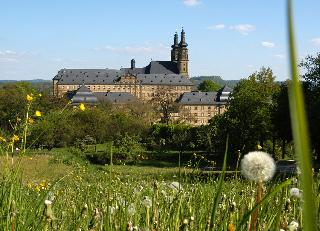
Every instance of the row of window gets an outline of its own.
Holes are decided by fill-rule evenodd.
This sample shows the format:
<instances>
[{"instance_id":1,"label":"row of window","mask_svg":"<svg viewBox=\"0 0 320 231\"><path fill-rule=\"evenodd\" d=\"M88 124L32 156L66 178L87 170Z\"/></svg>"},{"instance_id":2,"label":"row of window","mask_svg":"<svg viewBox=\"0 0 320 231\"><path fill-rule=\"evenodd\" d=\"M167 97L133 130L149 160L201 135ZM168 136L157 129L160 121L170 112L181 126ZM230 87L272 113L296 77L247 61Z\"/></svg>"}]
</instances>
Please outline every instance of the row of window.
<instances>
[{"instance_id":1,"label":"row of window","mask_svg":"<svg viewBox=\"0 0 320 231\"><path fill-rule=\"evenodd\" d=\"M197 118L198 115L202 117L206 116L205 115L205 113L201 113L197 114L199 113L194 113L194 117L195 115ZM217 114L218 113L212 113L214 114L208 113L207 116L210 117L211 117Z\"/></svg>"},{"instance_id":2,"label":"row of window","mask_svg":"<svg viewBox=\"0 0 320 231\"><path fill-rule=\"evenodd\" d=\"M190 110L194 109L192 110L202 110L200 111L205 110L209 110L218 111L219 109L219 107L217 106L188 106L186 107ZM220 109L223 109L224 107L224 105L222 105L221 104Z\"/></svg>"},{"instance_id":3,"label":"row of window","mask_svg":"<svg viewBox=\"0 0 320 231\"><path fill-rule=\"evenodd\" d=\"M114 88L113 89L128 89L132 88L135 86L127 85L116 85L112 87ZM75 86L77 85L66 86L62 85L61 88L63 89L70 90L74 90L78 89L81 85ZM99 85L97 86L92 86L88 85L87 87L94 90L97 89L109 89L109 91L111 87L110 86L108 87ZM158 86L143 86L140 88L147 90L152 90L159 89L162 87ZM171 89L180 90L190 90L190 87L186 86L174 86L176 87L171 87Z\"/></svg>"}]
</instances>

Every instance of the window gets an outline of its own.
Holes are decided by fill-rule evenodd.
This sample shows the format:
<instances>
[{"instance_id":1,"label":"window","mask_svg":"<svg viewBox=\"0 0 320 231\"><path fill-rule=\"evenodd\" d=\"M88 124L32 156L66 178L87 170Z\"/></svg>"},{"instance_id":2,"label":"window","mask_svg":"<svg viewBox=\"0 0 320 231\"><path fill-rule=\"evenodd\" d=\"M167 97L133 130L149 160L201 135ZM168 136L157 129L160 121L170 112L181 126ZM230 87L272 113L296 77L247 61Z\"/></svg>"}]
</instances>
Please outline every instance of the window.
<instances>
[{"instance_id":1,"label":"window","mask_svg":"<svg viewBox=\"0 0 320 231\"><path fill-rule=\"evenodd\" d=\"M195 106L194 109L197 110L198 110L197 106Z\"/></svg>"}]
</instances>

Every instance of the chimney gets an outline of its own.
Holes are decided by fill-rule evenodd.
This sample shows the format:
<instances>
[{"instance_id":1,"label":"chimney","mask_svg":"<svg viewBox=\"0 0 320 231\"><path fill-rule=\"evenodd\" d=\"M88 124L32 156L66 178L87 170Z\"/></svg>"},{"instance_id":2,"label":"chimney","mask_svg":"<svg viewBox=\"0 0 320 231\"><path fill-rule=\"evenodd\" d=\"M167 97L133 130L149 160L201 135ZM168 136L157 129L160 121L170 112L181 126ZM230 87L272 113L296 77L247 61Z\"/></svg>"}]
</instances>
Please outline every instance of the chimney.
<instances>
[{"instance_id":1,"label":"chimney","mask_svg":"<svg viewBox=\"0 0 320 231\"><path fill-rule=\"evenodd\" d=\"M131 69L134 69L135 67L135 60L133 58L131 61Z\"/></svg>"}]
</instances>

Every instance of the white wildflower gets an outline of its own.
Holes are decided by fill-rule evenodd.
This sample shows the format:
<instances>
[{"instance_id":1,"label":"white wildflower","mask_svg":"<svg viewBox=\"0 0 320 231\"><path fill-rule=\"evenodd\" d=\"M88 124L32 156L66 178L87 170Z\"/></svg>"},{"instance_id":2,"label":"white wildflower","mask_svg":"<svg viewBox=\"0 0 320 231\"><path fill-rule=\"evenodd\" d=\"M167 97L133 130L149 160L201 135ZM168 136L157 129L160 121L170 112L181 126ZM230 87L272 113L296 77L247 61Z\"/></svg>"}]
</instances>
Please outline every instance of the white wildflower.
<instances>
[{"instance_id":1,"label":"white wildflower","mask_svg":"<svg viewBox=\"0 0 320 231\"><path fill-rule=\"evenodd\" d=\"M244 157L241 162L241 171L244 176L250 180L258 182L261 181L266 181L270 180L273 176L275 172L275 167L276 169L275 163L272 157L267 153L259 151L254 151L256 152L250 152L246 155Z\"/></svg>"},{"instance_id":2,"label":"white wildflower","mask_svg":"<svg viewBox=\"0 0 320 231\"><path fill-rule=\"evenodd\" d=\"M291 222L288 227L288 230L290 231L294 231L298 230L299 226L299 223L295 221L291 221Z\"/></svg>"},{"instance_id":3,"label":"white wildflower","mask_svg":"<svg viewBox=\"0 0 320 231\"><path fill-rule=\"evenodd\" d=\"M299 189L297 188L291 188L289 191L289 195L292 197L297 198L301 198L301 193Z\"/></svg>"},{"instance_id":4,"label":"white wildflower","mask_svg":"<svg viewBox=\"0 0 320 231\"><path fill-rule=\"evenodd\" d=\"M152 206L152 202L150 198L147 196L146 195L142 201L142 203L145 207L150 208Z\"/></svg>"}]
</instances>

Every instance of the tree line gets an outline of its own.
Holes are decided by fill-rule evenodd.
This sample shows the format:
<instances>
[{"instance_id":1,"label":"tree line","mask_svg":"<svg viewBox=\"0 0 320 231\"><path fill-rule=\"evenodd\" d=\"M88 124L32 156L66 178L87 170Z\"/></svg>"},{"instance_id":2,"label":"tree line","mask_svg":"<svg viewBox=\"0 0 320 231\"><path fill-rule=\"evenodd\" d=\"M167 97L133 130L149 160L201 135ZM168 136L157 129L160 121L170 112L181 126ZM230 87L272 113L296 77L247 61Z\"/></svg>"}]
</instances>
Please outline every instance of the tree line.
<instances>
[{"instance_id":1,"label":"tree line","mask_svg":"<svg viewBox=\"0 0 320 231\"><path fill-rule=\"evenodd\" d=\"M129 146L142 148L140 150L156 150L160 151L171 150L201 150L211 154L222 155L226 141L229 136L229 149L231 154L246 153L259 147L271 153L277 158L284 158L292 156L292 137L289 110L288 95L289 80L282 82L276 82L271 68L262 67L259 71L239 81L230 97L228 109L224 114L214 116L207 125L196 127L191 126L180 121L169 121L170 114L174 107L166 104L166 113L160 111L148 104L136 103L124 106L106 104L89 107L83 111L76 107L72 107L67 98L55 98L48 92L39 92L27 83L21 82L4 84L0 90L0 136L10 139L11 135L23 129L25 113L27 109L26 94L32 94L36 96L31 109L42 111L42 116L29 121L28 145L34 148L40 147L47 148L73 146L78 144L80 140L91 140L95 143L111 142L119 148ZM315 56L307 56L299 65L305 71L302 76L305 95L305 99L310 129L310 138L315 158L320 158L320 101L320 52ZM217 86L211 83L206 83L201 85L202 90L216 90ZM160 118L156 124L155 118ZM168 104L175 104L172 100ZM161 114L165 117L161 119Z\"/></svg>"}]
</instances>

